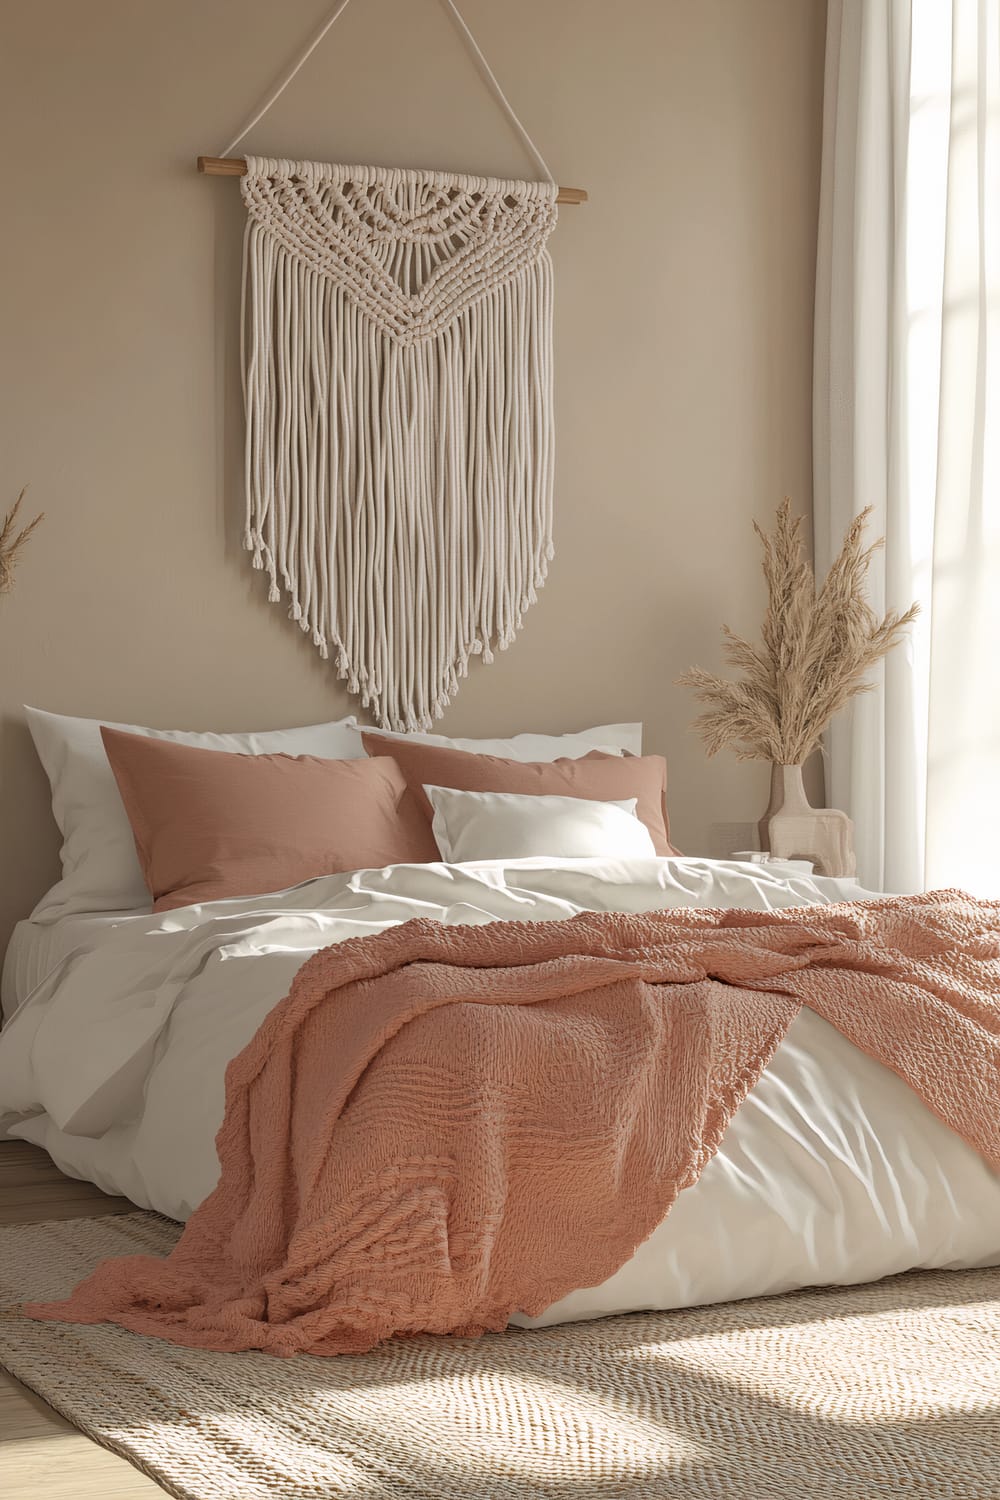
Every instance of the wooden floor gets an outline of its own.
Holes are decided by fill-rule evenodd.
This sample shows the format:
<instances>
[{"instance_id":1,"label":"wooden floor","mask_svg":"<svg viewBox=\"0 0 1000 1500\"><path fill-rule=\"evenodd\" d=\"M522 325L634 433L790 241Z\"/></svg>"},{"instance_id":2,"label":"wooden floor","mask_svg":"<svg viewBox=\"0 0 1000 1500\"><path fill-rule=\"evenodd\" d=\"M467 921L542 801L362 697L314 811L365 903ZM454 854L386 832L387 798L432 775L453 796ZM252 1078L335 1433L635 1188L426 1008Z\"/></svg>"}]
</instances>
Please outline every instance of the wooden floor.
<instances>
[{"instance_id":1,"label":"wooden floor","mask_svg":"<svg viewBox=\"0 0 1000 1500\"><path fill-rule=\"evenodd\" d=\"M5 1500L149 1500L167 1492L127 1462L86 1438L33 1393L0 1368L0 1495ZM0 1141L0 1256L4 1225L134 1211L134 1205L121 1198L110 1198L91 1185L64 1177L44 1152L23 1142Z\"/></svg>"}]
</instances>

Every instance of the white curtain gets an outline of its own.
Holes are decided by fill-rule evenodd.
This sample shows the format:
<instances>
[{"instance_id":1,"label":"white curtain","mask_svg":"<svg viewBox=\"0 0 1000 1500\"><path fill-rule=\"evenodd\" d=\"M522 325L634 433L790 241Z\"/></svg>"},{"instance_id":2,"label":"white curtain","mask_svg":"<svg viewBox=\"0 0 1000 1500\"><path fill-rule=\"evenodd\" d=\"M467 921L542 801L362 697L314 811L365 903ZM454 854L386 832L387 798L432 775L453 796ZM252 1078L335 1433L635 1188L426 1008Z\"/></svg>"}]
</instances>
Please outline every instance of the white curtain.
<instances>
[{"instance_id":1,"label":"white curtain","mask_svg":"<svg viewBox=\"0 0 1000 1500\"><path fill-rule=\"evenodd\" d=\"M1000 0L829 0L822 180L817 278L814 429L816 571L828 567L852 515L873 504L873 535L885 534L886 546L871 573L874 606L903 608L918 598L923 611L910 641L887 658L873 690L837 720L828 736L827 801L854 817L860 877L872 887L898 892L956 884L979 894L1000 895Z\"/></svg>"}]
</instances>

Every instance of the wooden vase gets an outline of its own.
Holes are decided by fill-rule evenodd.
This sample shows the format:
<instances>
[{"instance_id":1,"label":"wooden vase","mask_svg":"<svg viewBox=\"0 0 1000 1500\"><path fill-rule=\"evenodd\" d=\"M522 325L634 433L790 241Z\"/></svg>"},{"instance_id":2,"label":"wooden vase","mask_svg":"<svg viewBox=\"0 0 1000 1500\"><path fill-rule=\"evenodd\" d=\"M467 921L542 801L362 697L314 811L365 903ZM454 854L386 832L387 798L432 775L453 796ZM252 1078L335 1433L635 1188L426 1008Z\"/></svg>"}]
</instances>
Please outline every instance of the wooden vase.
<instances>
[{"instance_id":1,"label":"wooden vase","mask_svg":"<svg viewBox=\"0 0 1000 1500\"><path fill-rule=\"evenodd\" d=\"M806 797L801 765L787 766L772 765L769 804L758 826L762 849L781 859L802 859L811 861L817 874L836 877L853 876L856 871L852 820L839 810L813 808Z\"/></svg>"}]
</instances>

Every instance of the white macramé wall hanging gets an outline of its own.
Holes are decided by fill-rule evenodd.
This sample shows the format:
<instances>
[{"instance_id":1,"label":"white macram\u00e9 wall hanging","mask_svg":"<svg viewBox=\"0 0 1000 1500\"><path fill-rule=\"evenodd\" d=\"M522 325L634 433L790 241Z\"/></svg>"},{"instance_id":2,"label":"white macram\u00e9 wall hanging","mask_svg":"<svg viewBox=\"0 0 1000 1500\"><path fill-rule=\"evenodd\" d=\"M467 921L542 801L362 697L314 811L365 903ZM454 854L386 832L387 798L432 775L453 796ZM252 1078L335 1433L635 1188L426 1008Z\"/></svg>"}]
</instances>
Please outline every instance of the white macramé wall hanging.
<instances>
[{"instance_id":1,"label":"white macram\u00e9 wall hanging","mask_svg":"<svg viewBox=\"0 0 1000 1500\"><path fill-rule=\"evenodd\" d=\"M444 712L475 653L488 662L511 643L546 576L553 550L552 269L546 245L557 218L557 200L583 202L580 190L560 190L508 104L452 0L444 0L547 180L505 181L446 173L267 159L199 158L201 170L241 174L245 207L243 372L246 419L246 548L270 579L269 598L280 601L381 725L399 730L425 729ZM268 109L349 2L340 0L315 38L227 153Z\"/></svg>"}]
</instances>

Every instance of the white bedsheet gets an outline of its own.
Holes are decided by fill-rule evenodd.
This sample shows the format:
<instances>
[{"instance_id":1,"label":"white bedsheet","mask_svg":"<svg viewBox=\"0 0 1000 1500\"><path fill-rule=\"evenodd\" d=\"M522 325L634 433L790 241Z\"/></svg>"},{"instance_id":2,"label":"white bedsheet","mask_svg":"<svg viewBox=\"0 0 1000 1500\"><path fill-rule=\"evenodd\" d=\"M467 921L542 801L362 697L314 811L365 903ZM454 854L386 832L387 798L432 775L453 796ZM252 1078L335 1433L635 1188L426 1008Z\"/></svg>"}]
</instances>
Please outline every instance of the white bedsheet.
<instances>
[{"instance_id":1,"label":"white bedsheet","mask_svg":"<svg viewBox=\"0 0 1000 1500\"><path fill-rule=\"evenodd\" d=\"M95 934L135 918L149 915L149 907L136 911L88 913L69 915L57 919L20 921L15 927L4 958L0 994L0 1005L4 1018L9 1018L17 1008L63 959L77 947L89 945Z\"/></svg>"},{"instance_id":2,"label":"white bedsheet","mask_svg":"<svg viewBox=\"0 0 1000 1500\"><path fill-rule=\"evenodd\" d=\"M213 1187L218 1171L213 1138L222 1119L224 1069L287 989L303 959L322 945L424 915L452 924L564 917L584 909L637 911L680 906L740 906L758 909L863 897L855 884L802 877L786 880L759 866L686 859L621 862L531 860L473 866L403 866L317 880L279 895L138 917L82 933L57 968L28 998L0 1036L0 1127L44 1146L64 1170L183 1220ZM968 1266L1000 1263L1000 1176L942 1124L896 1076L862 1054L815 1014L804 1010L728 1130L721 1150L635 1257L601 1287L576 1291L533 1322L547 1323L642 1308L666 1308L749 1296L806 1285L868 1280L916 1266Z\"/></svg>"}]
</instances>

